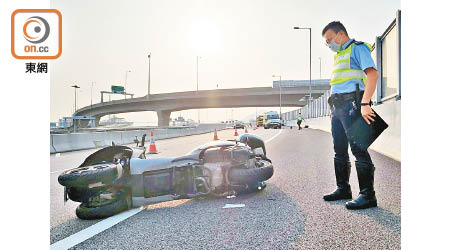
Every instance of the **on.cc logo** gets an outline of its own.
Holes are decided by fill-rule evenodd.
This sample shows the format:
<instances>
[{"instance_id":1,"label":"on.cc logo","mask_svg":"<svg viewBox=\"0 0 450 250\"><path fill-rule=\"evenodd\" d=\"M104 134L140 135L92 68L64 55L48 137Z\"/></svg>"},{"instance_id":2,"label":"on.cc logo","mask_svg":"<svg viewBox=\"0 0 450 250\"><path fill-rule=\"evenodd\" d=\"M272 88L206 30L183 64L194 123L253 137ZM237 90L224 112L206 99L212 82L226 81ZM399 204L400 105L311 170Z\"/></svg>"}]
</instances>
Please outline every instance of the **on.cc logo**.
<instances>
[{"instance_id":1,"label":"on.cc logo","mask_svg":"<svg viewBox=\"0 0 450 250\"><path fill-rule=\"evenodd\" d=\"M19 59L56 59L62 54L62 15L57 9L16 9L11 15L11 53L14 58Z\"/></svg>"},{"instance_id":2,"label":"on.cc logo","mask_svg":"<svg viewBox=\"0 0 450 250\"><path fill-rule=\"evenodd\" d=\"M44 18L38 16L34 16L29 18L28 18L23 27L23 31L25 39L29 42L35 44L41 43L45 41L48 37L50 33L50 27L48 23Z\"/></svg>"}]
</instances>

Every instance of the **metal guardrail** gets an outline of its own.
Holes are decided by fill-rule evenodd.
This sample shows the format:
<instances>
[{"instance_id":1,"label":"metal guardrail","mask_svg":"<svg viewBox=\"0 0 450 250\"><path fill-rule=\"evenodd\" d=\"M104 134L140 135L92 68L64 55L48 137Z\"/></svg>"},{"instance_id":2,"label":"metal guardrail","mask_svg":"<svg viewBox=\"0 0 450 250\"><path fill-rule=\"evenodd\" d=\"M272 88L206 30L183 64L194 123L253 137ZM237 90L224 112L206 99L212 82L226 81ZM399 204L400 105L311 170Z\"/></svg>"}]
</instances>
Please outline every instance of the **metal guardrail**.
<instances>
[{"instance_id":1,"label":"metal guardrail","mask_svg":"<svg viewBox=\"0 0 450 250\"><path fill-rule=\"evenodd\" d=\"M318 98L311 101L311 105L307 104L307 105L299 109L294 110L289 112L282 113L281 118L286 121L295 120L297 119L297 115L301 112L301 114L304 119L315 118L325 116L329 116L331 112L330 108L327 101L330 95L330 89L323 94L323 95Z\"/></svg>"}]
</instances>

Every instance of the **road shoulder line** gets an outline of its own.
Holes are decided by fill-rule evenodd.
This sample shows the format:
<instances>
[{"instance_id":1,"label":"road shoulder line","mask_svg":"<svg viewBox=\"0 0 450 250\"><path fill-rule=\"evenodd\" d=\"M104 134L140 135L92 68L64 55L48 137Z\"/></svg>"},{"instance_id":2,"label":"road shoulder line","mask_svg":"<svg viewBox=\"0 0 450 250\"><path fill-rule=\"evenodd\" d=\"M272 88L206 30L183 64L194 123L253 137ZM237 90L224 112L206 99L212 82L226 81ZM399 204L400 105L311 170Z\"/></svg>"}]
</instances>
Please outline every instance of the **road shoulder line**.
<instances>
[{"instance_id":1,"label":"road shoulder line","mask_svg":"<svg viewBox=\"0 0 450 250\"><path fill-rule=\"evenodd\" d=\"M281 130L275 135L265 141L265 143L269 143L270 141L274 139L279 135L282 133L283 129L279 129Z\"/></svg>"},{"instance_id":2,"label":"road shoulder line","mask_svg":"<svg viewBox=\"0 0 450 250\"><path fill-rule=\"evenodd\" d=\"M140 207L141 208L136 208L116 215L105 219L97 223L74 234L50 245L50 250L68 249L98 234L107 229L108 229L122 221L140 212L144 208Z\"/></svg>"}]
</instances>

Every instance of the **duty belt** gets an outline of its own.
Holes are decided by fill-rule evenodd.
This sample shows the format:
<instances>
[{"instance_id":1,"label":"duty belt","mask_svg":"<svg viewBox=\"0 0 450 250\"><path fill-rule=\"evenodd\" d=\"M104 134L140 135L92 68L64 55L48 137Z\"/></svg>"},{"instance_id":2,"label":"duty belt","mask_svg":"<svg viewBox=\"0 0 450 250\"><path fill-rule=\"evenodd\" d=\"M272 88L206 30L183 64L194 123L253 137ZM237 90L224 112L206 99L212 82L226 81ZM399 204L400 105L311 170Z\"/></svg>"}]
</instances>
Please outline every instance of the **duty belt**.
<instances>
[{"instance_id":1,"label":"duty belt","mask_svg":"<svg viewBox=\"0 0 450 250\"><path fill-rule=\"evenodd\" d=\"M333 107L333 104L345 101L350 101L357 100L357 93L355 90L354 92L339 94L332 94L328 99L328 104L331 106L329 107ZM360 97L362 97L364 92L365 91L360 91Z\"/></svg>"}]
</instances>

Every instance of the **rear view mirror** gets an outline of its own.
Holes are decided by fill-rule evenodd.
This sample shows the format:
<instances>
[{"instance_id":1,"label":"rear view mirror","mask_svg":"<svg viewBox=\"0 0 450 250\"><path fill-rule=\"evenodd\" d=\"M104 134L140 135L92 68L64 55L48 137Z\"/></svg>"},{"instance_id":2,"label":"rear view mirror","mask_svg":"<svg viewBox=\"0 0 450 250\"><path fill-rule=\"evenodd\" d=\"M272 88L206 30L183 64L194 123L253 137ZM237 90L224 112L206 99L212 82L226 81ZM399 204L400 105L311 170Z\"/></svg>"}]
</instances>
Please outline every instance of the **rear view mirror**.
<instances>
[{"instance_id":1,"label":"rear view mirror","mask_svg":"<svg viewBox=\"0 0 450 250\"><path fill-rule=\"evenodd\" d=\"M261 148L263 152L264 155L266 155L266 151L264 142L262 138L256 135L247 133L243 133L245 134L241 134L237 139L237 141L248 145L252 150L259 148Z\"/></svg>"}]
</instances>

